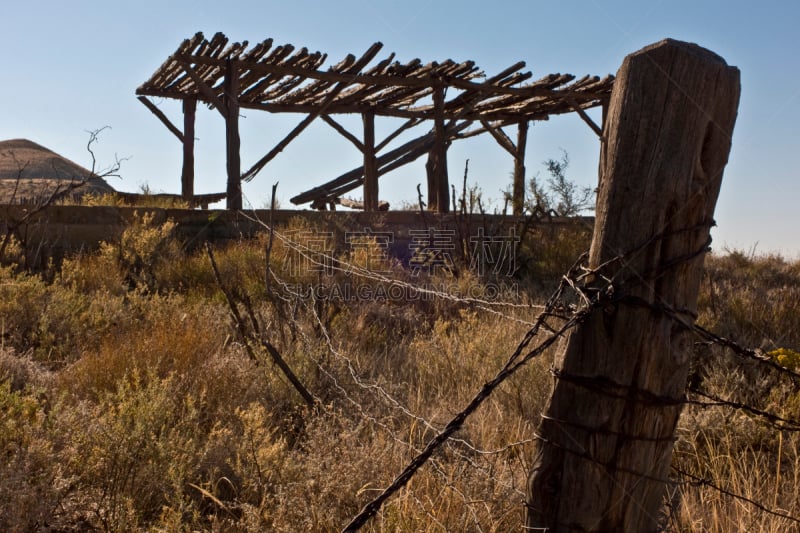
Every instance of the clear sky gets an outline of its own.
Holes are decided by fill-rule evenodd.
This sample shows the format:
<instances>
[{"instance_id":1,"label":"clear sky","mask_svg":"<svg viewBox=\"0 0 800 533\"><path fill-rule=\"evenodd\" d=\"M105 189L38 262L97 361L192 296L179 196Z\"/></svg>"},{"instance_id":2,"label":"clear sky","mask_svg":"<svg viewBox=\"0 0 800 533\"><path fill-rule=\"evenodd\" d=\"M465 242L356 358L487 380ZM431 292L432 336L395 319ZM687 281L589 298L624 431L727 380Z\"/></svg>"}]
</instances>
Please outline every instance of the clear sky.
<instances>
[{"instance_id":1,"label":"clear sky","mask_svg":"<svg viewBox=\"0 0 800 533\"><path fill-rule=\"evenodd\" d=\"M86 147L87 131L107 126L95 151L101 167L125 156L120 177L108 179L118 190L137 191L144 184L157 191L180 193L181 146L177 140L135 97L134 90L154 72L182 40L201 30L208 37L221 30L233 41L258 42L266 38L329 54L325 69L348 53L360 55L376 40L385 44L379 59L395 51L399 60L474 60L489 76L522 59L536 79L554 72L603 75L616 72L625 55L666 37L694 42L713 50L742 71L742 95L730 159L717 208L713 247L778 253L800 258L800 164L800 3L796 0L583 1L365 0L204 1L3 1L0 40L4 83L0 84L0 140L26 137L83 165L92 166ZM271 184L279 181L278 196L283 207L291 207L288 198L359 165L360 153L323 122L313 125L244 188L245 199L255 208L267 205ZM575 114L535 124L530 132L526 162L529 176L538 172L545 176L542 161L568 153L572 162L567 175L581 184L595 187L599 140ZM489 135L452 144L448 157L451 181L460 183L466 158L470 160L469 181L482 187L485 197L498 199L510 181L512 159ZM220 115L202 106L198 109L196 191L200 193L225 191L224 136ZM303 117L242 110L242 166L247 169ZM425 182L423 157L417 163L381 178L381 198L395 204L416 199L415 184ZM156 101L177 124L181 121L180 106L176 101ZM396 119L378 122L378 138L398 125Z\"/></svg>"}]
</instances>

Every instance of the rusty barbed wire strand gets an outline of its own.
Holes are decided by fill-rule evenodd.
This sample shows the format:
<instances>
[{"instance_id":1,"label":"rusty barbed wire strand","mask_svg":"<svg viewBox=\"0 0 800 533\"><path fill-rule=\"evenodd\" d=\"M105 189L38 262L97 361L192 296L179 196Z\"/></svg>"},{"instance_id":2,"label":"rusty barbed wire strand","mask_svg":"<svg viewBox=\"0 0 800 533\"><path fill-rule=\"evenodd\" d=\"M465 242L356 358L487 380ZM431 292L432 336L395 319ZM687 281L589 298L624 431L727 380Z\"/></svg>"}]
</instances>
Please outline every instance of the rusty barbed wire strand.
<instances>
[{"instance_id":1,"label":"rusty barbed wire strand","mask_svg":"<svg viewBox=\"0 0 800 533\"><path fill-rule=\"evenodd\" d=\"M523 355L529 344L538 333L540 323L544 321L545 313L541 314L534 325L502 368L493 379L483 385L467 406L448 422L444 429L428 442L424 448L380 495L364 506L360 512L342 529L343 533L358 531L380 508L384 502L407 483L415 473L450 436L462 427L465 421L502 382L517 371L524 364L551 346L566 332L588 316L587 308L575 313L571 319L535 347ZM562 281L554 295L561 294L566 283ZM551 298L548 303L553 303L556 298Z\"/></svg>"},{"instance_id":2,"label":"rusty barbed wire strand","mask_svg":"<svg viewBox=\"0 0 800 533\"><path fill-rule=\"evenodd\" d=\"M697 476L678 468L673 465L672 469L679 474L689 479L689 484L697 486L705 486L734 499L748 504L756 508L765 513L792 521L796 523L800 524L800 518L784 512L774 510L767 507L763 504L749 497L739 494L733 492L717 485L707 479Z\"/></svg>"},{"instance_id":3,"label":"rusty barbed wire strand","mask_svg":"<svg viewBox=\"0 0 800 533\"><path fill-rule=\"evenodd\" d=\"M325 343L329 352L345 364L352 380L359 388L370 391L375 395L389 403L391 407L399 411L410 419L422 424L428 429L434 432L439 432L442 428L413 412L401 402L395 398L383 387L377 383L369 382L360 377L351 359L335 348L329 331L313 306L307 305L306 307L313 317L322 334ZM480 450L464 439L453 439L477 454L493 453ZM284 290L290 290L282 279L277 282L284 286Z\"/></svg>"},{"instance_id":4,"label":"rusty barbed wire strand","mask_svg":"<svg viewBox=\"0 0 800 533\"><path fill-rule=\"evenodd\" d=\"M493 313L512 320L518 321L527 325L533 325L528 321L524 321L512 315L504 314L491 307L503 307L521 309L544 309L545 305L533 304L525 304L503 301L494 301L471 297L464 298L443 291L439 291L426 287L420 287L402 280L386 276L380 273L360 266L311 248L299 242L291 240L288 236L265 223L256 216L240 212L247 219L258 224L278 237L283 243L299 253L312 264L317 267L322 267L353 275L372 281L393 284L431 296L463 304L470 305L487 312Z\"/></svg>"},{"instance_id":5,"label":"rusty barbed wire strand","mask_svg":"<svg viewBox=\"0 0 800 533\"><path fill-rule=\"evenodd\" d=\"M549 339L559 337L578 323L591 310L596 308L598 289L579 286L584 279L600 276L606 283L605 290L616 289L623 271L632 272L626 265L629 256L643 250L655 240L667 237L663 232L652 237L626 254L619 254L594 269L584 269L581 275L565 275L558 289L568 286L582 303L582 309L571 308L572 316L552 312L550 305L538 306L464 298L439 291L423 289L426 293L436 297L474 306L479 309L516 321L532 324L486 306L506 306L512 308L539 308L549 312L541 313L533 326L542 327L543 322L537 321L544 315L553 316L565 321L561 328L556 328ZM711 345L719 345L740 358L749 360L800 383L800 374L777 363L758 350L744 347L734 341L712 332L694 323L697 316L688 310L673 309L662 301L649 302L626 295L618 295L613 302L646 306L667 316ZM800 431L800 422L743 403L721 398L692 387L688 391L712 401L707 402L686 398L662 398L645 391L636 391L647 401L654 403L681 403L705 408L720 407L743 411L760 418L777 431ZM377 498L362 510L343 531L357 531L391 493L386 491L397 490L425 461L441 443L447 441L454 424L459 425L469 415L459 418L486 389L494 380L486 384L465 410L460 413L435 437L382 494L383 499ZM692 480L683 482L667 479L657 481L670 484L705 486L754 507L762 512L800 523L800 518L787 513L776 511L757 501L723 488L706 479L698 477L673 467L674 471ZM416 288L404 281L396 280L329 256L324 256L326 261L334 260L335 270L351 273L372 281L387 283L397 283L410 288ZM664 272L707 251L709 241L695 251L685 254L647 276L634 273L641 283L648 284L653 281L650 276L660 277ZM321 256L318 252L284 237L284 242L318 266L331 266L317 261L314 256ZM514 353L502 370L513 372L530 359L530 353L517 362L518 352ZM621 262L623 266L612 278L603 277L601 271L615 262ZM706 221L690 228L683 228L674 231L693 231L713 225L713 221ZM525 443L542 438L536 434L533 439L519 441ZM602 431L602 428L585 428L586 431ZM369 514L363 522L358 519L365 513ZM532 340L525 336L524 344ZM629 435L620 435L626 438L636 438ZM561 375L562 379L572 378Z\"/></svg>"},{"instance_id":6,"label":"rusty barbed wire strand","mask_svg":"<svg viewBox=\"0 0 800 533\"><path fill-rule=\"evenodd\" d=\"M493 380L489 384L485 384L481 391L466 408L456 415L440 434L431 440L421 454L417 456L384 492L383 494L365 506L359 514L345 527L344 532L357 531L375 513L382 503L394 492L399 490L442 442L446 440L472 411L473 406L492 392L486 388L497 380ZM607 301L601 296L609 291L597 291L591 305L574 312L572 318L547 340L558 338L585 318L589 313L608 302L634 301L623 296L613 296L613 292ZM531 358L532 352L517 361L518 351L510 359L498 377L506 372L512 373ZM684 316L691 313L684 311L671 310L670 318L694 331L693 324L686 324ZM658 397L641 390L641 394L650 394L648 401L674 404L687 402L679 399ZM662 310L664 304L647 304L655 310ZM686 255L684 261L696 257L701 251ZM787 371L773 362L772 367L781 371ZM737 346L742 353L748 354L752 352ZM723 338L725 345L730 346L733 342ZM768 508L755 502L759 510ZM562 282L560 288L566 285L574 287L571 283ZM582 300L587 301L586 294L582 292ZM768 364L771 362L758 358L757 360ZM781 513L772 513L781 516L788 516ZM701 328L699 331L710 334ZM729 402L730 408L735 406ZM640 473L632 473L641 477ZM728 491L729 495L736 496ZM751 503L748 499L742 500ZM642 305L641 301L635 303ZM565 276L568 280L571 276Z\"/></svg>"},{"instance_id":7,"label":"rusty barbed wire strand","mask_svg":"<svg viewBox=\"0 0 800 533\"><path fill-rule=\"evenodd\" d=\"M413 412L390 394L381 386L375 383L369 383L359 376L353 365L353 361L335 348L329 333L323 322L312 305L305 306L313 316L324 337L328 351L345 364L352 380L359 388L370 392L389 403L391 407L398 410L410 419L423 425L429 430L438 433L441 429L423 417ZM509 444L497 450L483 450L464 439L458 438L451 438L447 445L456 444L462 446L470 452L480 456L496 455L513 447L529 443L533 439L526 439ZM383 425L377 419L366 413L362 405L351 398L335 377L317 362L318 368L333 382L335 387L361 412L364 417L378 424ZM477 470L481 471L488 476L482 467L458 450L451 448L451 452ZM525 495L515 487L500 481L501 484L523 496ZM280 286L286 283L274 274L273 275ZM311 345L305 334L300 332L306 342ZM419 449L414 448L415 453L419 453ZM388 426L382 426L388 430Z\"/></svg>"},{"instance_id":8,"label":"rusty barbed wire strand","mask_svg":"<svg viewBox=\"0 0 800 533\"><path fill-rule=\"evenodd\" d=\"M383 430L391 440L407 448L414 453L420 453L421 450L410 442L396 436L397 430L369 413L360 402L353 398L343 386L339 383L338 379L321 364L316 362L317 367L333 384L345 400L353 406L360 415L361 419L366 421ZM477 531L482 531L477 517L472 507L473 503L454 483L446 472L444 467L437 459L433 459L429 462L434 472L441 477L445 487L449 488L460 497L471 516ZM500 485L524 498L524 493L515 486L498 478L487 470L456 450L452 450L458 457L488 478L494 479ZM476 454L489 455L502 451L486 451L478 449L462 439L453 439L456 443L460 443ZM431 519L446 529L433 514L425 508L424 504L414 495L413 491L408 491L412 497ZM363 385L356 375L351 375L356 385L362 388L380 389L379 385L372 387ZM424 424L433 427L431 423L407 410L408 414ZM503 450L527 443L525 440L507 445ZM304 332L300 331L300 335L309 346L313 344Z\"/></svg>"},{"instance_id":9,"label":"rusty barbed wire strand","mask_svg":"<svg viewBox=\"0 0 800 533\"><path fill-rule=\"evenodd\" d=\"M688 400L684 403L705 408L708 407L728 407L737 410L746 412L758 417L767 421L768 425L779 431L800 432L800 421L788 418L739 402L724 399L704 391L692 387L688 390L693 393L711 400L711 402L705 402L693 400Z\"/></svg>"}]
</instances>

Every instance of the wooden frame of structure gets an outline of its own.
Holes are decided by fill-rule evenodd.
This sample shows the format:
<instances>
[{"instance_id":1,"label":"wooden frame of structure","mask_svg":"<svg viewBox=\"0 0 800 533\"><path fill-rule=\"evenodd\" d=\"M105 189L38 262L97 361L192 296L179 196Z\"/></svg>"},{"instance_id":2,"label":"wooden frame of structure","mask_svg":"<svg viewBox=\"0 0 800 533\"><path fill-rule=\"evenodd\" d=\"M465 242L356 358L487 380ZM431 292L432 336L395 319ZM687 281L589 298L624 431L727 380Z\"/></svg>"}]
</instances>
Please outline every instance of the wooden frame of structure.
<instances>
[{"instance_id":1,"label":"wooden frame of structure","mask_svg":"<svg viewBox=\"0 0 800 533\"><path fill-rule=\"evenodd\" d=\"M373 211L379 207L378 179L381 175L428 154L428 209L443 212L450 210L446 155L447 148L453 140L489 132L514 158L514 213L521 213L524 194L524 161L528 123L532 120L546 120L550 115L575 112L601 137L603 129L594 123L584 110L608 103L614 77L584 77L577 80L570 74L554 74L530 83L531 72L520 72L526 63L519 62L489 78L471 61L458 63L451 60L424 64L418 59L405 63L394 61L394 53L367 68L383 47L377 42L358 58L351 55L322 71L327 55L287 45L275 46L270 38L248 49L248 43L231 43L219 32L209 41L199 32L180 46L135 93L183 144L182 196L191 202L194 196L194 122L198 100L219 111L226 125L227 208L242 208L241 181L250 181L312 122L319 117L363 152L363 165L291 199L296 205L311 202L313 207L333 206L342 194L364 185L364 210ZM245 171L241 172L238 119L241 108L305 114L305 118L273 148ZM174 125L147 97L175 98L183 101L183 130ZM404 123L379 143L375 138L374 122L376 116L404 118ZM431 120L431 131L392 150L383 150L404 131ZM359 137L346 130L333 117L340 114L361 114L364 134ZM502 131L503 126L518 126L516 144ZM480 124L476 129L467 130L474 123Z\"/></svg>"}]
</instances>

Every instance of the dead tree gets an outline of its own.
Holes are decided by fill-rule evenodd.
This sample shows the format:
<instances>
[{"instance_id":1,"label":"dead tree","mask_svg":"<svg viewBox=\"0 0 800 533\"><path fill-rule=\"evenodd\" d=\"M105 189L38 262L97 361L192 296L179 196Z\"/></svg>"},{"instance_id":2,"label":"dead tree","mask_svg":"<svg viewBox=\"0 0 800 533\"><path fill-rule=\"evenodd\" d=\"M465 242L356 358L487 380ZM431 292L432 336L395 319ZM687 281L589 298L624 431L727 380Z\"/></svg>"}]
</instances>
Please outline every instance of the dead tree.
<instances>
[{"instance_id":1,"label":"dead tree","mask_svg":"<svg viewBox=\"0 0 800 533\"><path fill-rule=\"evenodd\" d=\"M626 57L613 88L601 153L601 175L595 231L591 247L585 294L606 299L564 342L555 361L555 387L537 433L539 439L529 480L526 524L528 530L555 532L655 531L671 459L674 433L685 393L692 338L672 319L676 313L689 322L693 321L703 262L724 167L728 158L739 97L739 71L717 55L694 44L665 40Z\"/></svg>"}]
</instances>

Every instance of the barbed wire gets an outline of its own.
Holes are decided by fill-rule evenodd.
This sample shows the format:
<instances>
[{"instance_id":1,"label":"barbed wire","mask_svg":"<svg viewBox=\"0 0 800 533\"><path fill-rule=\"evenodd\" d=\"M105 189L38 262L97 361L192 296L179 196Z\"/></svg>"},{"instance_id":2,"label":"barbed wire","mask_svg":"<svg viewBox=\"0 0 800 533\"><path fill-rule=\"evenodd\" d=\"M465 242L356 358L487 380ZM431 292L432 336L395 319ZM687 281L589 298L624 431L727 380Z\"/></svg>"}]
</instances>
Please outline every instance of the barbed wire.
<instances>
[{"instance_id":1,"label":"barbed wire","mask_svg":"<svg viewBox=\"0 0 800 533\"><path fill-rule=\"evenodd\" d=\"M667 313L670 319L698 334L781 373L795 378L797 374L759 355L755 351L744 348L729 339L725 339L686 321L687 315L694 319L693 313L686 310L676 310L659 301L651 303L622 294L615 294L611 291L599 290L590 295L580 290L581 300L590 304L574 312L572 318L547 339L556 339L581 322L593 311L610 303L625 303L637 305L646 305L655 311ZM471 407L489 395L493 389L487 384L468 406L452 419L445 429L430 441L423 452L416 457L385 491L382 495L366 505L358 515L342 531L357 531L392 493L402 487L436 447L448 438L448 430L459 426L472 411ZM641 401L657 405L677 405L694 403L685 398L676 398L657 396L649 392L614 383L606 378L593 377L584 379L574 376L568 376L563 373L555 377L572 380L583 386L605 389L603 394L610 394L608 388L626 389L624 392L614 393L619 397L631 401L631 391ZM744 410L773 423L782 422L774 428L779 430L793 428L800 423L741 403L713 397L714 405ZM498 376L504 378L535 356L535 349L519 360L519 349L509 360ZM617 433L621 437L632 440L653 440L653 437ZM582 427L587 432L602 432L602 428ZM782 513L771 513L800 522L798 518ZM576 283L567 281L560 285L576 289ZM698 252L685 255L684 260L695 257ZM703 480L705 486L716 487L711 481ZM741 502L750 503L755 501L741 496ZM727 496L738 497L731 491L724 491ZM768 509L765 505L756 503L759 509ZM565 280L574 279L572 275L566 275ZM630 472L641 477L647 477L637 472ZM547 310L539 316L545 316ZM564 421L550 420L557 423ZM670 435L669 440L675 439Z\"/></svg>"},{"instance_id":2,"label":"barbed wire","mask_svg":"<svg viewBox=\"0 0 800 533\"><path fill-rule=\"evenodd\" d=\"M426 419L414 413L394 398L380 385L366 382L358 376L351 360L334 347L331 337L313 305L306 305L307 309L311 312L324 336L326 345L330 353L346 363L351 380L360 388L375 393L403 412L408 417L432 430L437 431L436 427ZM405 447L414 453L421 453L420 449L411 442L397 436L397 430L370 413L361 402L354 398L340 382L334 374L318 361L315 361L316 366L331 382L344 400L352 406L363 420L382 430L393 441ZM471 516L476 531L482 531L479 520L472 507L475 503L466 496L451 479L441 461L433 458L430 463L434 472L442 479L443 484L459 496ZM523 498L525 494L514 485L496 477L484 467L478 464L454 447L449 447L452 453L472 468ZM530 440L516 441L499 450L483 451L463 439L452 439L451 445L459 444L473 453L481 455L493 455L516 446L527 444ZM410 495L432 520L446 529L415 495L409 490ZM314 344L302 330L297 330L309 348ZM286 282L273 274L273 278L281 287Z\"/></svg>"},{"instance_id":3,"label":"barbed wire","mask_svg":"<svg viewBox=\"0 0 800 533\"><path fill-rule=\"evenodd\" d=\"M796 523L800 524L800 518L790 514L772 509L761 503L751 498L724 488L702 477L694 475L673 465L672 468L676 473L689 479L689 484L696 486L704 486L712 489L719 493L745 503L756 508L762 512L775 516L789 520Z\"/></svg>"},{"instance_id":4,"label":"barbed wire","mask_svg":"<svg viewBox=\"0 0 800 533\"><path fill-rule=\"evenodd\" d=\"M715 407L727 407L736 410L743 411L764 420L777 431L800 432L800 421L784 417L776 414L744 403L722 398L718 396L691 386L689 391L697 395L712 400L708 402L687 399L684 404L698 406L702 408Z\"/></svg>"},{"instance_id":5,"label":"barbed wire","mask_svg":"<svg viewBox=\"0 0 800 533\"><path fill-rule=\"evenodd\" d=\"M500 453L507 448L496 450L480 450L462 439L453 439L452 435L462 426L464 421L492 392L497 385L541 352L542 345L549 345L585 319L590 313L608 303L646 307L665 316L696 336L702 344L719 346L739 359L753 363L768 371L788 378L795 384L800 384L800 373L782 366L758 349L751 349L695 324L696 314L691 310L673 308L658 297L652 302L619 291L622 285L638 279L639 283L650 284L671 269L705 252L708 244L674 259L653 272L637 273L626 265L631 256L642 251L655 240L665 238L667 233L656 235L626 254L621 254L590 270L579 265L564 276L558 290L545 305L539 306L466 298L428 288L420 288L408 283L319 252L291 239L257 219L253 219L275 234L284 244L318 267L325 267L373 282L398 284L446 300L462 304L531 326L518 347L494 379L484 385L468 406L441 428L411 411L379 385L365 382L358 375L348 358L346 365L351 376L358 386L371 391L406 416L438 434L421 450L414 448L417 455L391 485L362 509L343 531L356 531L381 507L382 503L403 486L430 457L435 449L452 440L473 453L486 455ZM688 387L687 392L704 399L664 397L617 383L601 377L588 378L568 375L554 370L554 377L610 395L630 400L632 392L636 401L659 405L688 405L700 408L723 408L748 413L776 431L800 432L800 421L731 399L727 399L695 387ZM799 523L800 518L786 512L776 511L761 502L725 488L709 480L672 466L672 470L685 480L659 479L655 481L678 486L706 487L771 515ZM629 440L675 440L674 435L667 438L631 435L602 428L581 426L577 429L597 433L605 432ZM533 323L497 310L498 307L540 309L540 313ZM541 328L552 332L547 339L523 355L524 351L536 336ZM557 306L567 288L578 297L579 305ZM622 265L612 278L603 277L601 272L617 261ZM706 221L694 227L675 230L681 232L694 231L712 225L714 221ZM589 289L583 282L589 278L605 280L605 288L594 283ZM548 418L549 422L576 427L581 425L571 421ZM337 354L327 331L323 329L326 343L331 353ZM542 439L536 433L532 439L524 439L508 446L512 447ZM544 320L551 317L558 318L562 323L560 327L551 327ZM621 279L623 271L634 273L634 279ZM593 461L597 460L584 452L583 458ZM648 476L639 472L628 473L644 478ZM352 402L363 410L358 401L351 398ZM318 325L323 323L317 315Z\"/></svg>"},{"instance_id":6,"label":"barbed wire","mask_svg":"<svg viewBox=\"0 0 800 533\"><path fill-rule=\"evenodd\" d=\"M540 313L539 317L501 369L492 380L484 384L480 390L463 410L450 420L443 430L427 443L425 447L380 495L365 505L343 530L343 532L351 532L359 530L380 508L385 501L404 486L425 463L437 449L443 445L452 435L461 428L466 420L492 393L497 387L526 363L542 353L559 339L561 335L583 320L588 314L585 310L576 312L574 316L546 339L527 352L525 351L538 333L548 314L564 290L566 282L562 281L548 302L545 312Z\"/></svg>"},{"instance_id":7,"label":"barbed wire","mask_svg":"<svg viewBox=\"0 0 800 533\"><path fill-rule=\"evenodd\" d=\"M390 406L390 408L397 410L414 422L419 423L432 432L438 433L441 428L420 415L414 412L380 385L366 380L359 375L352 360L335 347L331 335L315 307L304 302L321 333L329 353L335 357L344 364L353 383L362 390L368 391ZM495 450L483 450L464 439L454 437L449 440L448 445L451 451L458 457L474 468L488 475L482 467L476 463L468 456L450 445L457 444L472 453L481 456L496 455L511 448L529 443L532 439L524 439ZM363 406L348 395L346 391L329 371L317 363L318 368L333 382L335 387L361 412L363 416L379 424L375 418L367 414ZM285 290L291 294L291 289L286 282L273 273L273 279ZM501 482L505 487L523 496L525 494L515 487ZM306 343L311 346L311 341L301 332ZM294 293L295 297L302 300L299 294ZM416 454L421 450L415 449Z\"/></svg>"},{"instance_id":8,"label":"barbed wire","mask_svg":"<svg viewBox=\"0 0 800 533\"><path fill-rule=\"evenodd\" d=\"M304 243L293 240L287 235L259 219L255 213L251 215L242 213L245 218L259 225L276 236L283 243L318 269L326 269L352 275L368 281L395 285L417 293L473 307L531 327L533 323L499 311L493 307L531 310L532 309L545 309L544 305L530 303L524 304L506 301L489 300L472 297L463 297L429 287L417 285L397 278L393 278L381 273L312 248Z\"/></svg>"},{"instance_id":9,"label":"barbed wire","mask_svg":"<svg viewBox=\"0 0 800 533\"><path fill-rule=\"evenodd\" d=\"M398 399L393 396L383 387L377 383L367 381L359 375L351 358L347 356L335 347L330 333L313 305L305 305L311 315L323 338L329 353L333 355L345 365L352 381L361 389L369 391L379 398L383 400L392 408L397 410L410 419L423 425L428 429L434 432L441 431L440 427L420 415L415 413ZM476 454L483 455L492 455L500 452L494 450L490 451L482 450L465 440L454 438L453 441L457 442ZM283 289L302 301L301 296L297 293L292 293L289 285L283 280L273 274L274 278Z\"/></svg>"}]
</instances>

